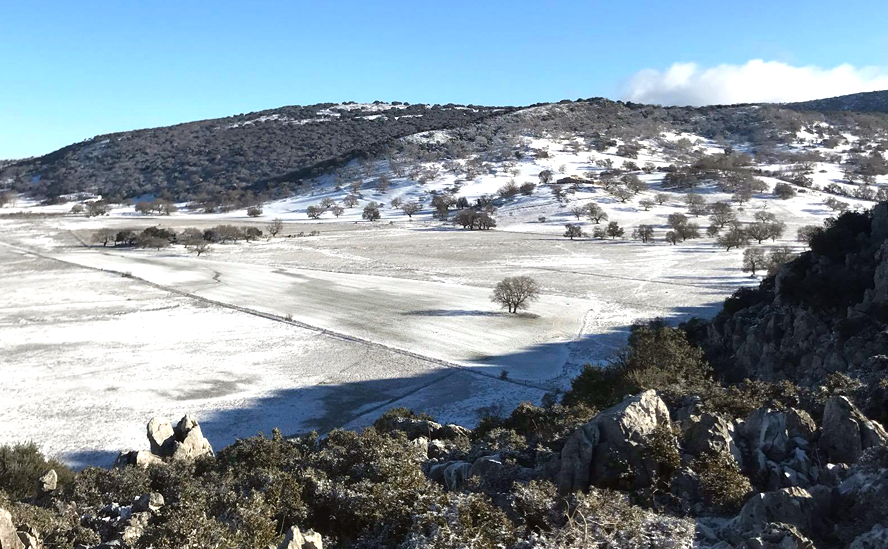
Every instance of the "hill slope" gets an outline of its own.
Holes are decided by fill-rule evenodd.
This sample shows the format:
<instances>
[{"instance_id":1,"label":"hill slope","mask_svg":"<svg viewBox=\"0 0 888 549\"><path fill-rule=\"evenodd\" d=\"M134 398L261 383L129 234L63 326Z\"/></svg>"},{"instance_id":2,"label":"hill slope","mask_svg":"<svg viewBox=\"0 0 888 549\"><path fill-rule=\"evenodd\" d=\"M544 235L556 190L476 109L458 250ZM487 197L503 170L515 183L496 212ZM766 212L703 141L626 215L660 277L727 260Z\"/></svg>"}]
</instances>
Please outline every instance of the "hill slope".
<instances>
[{"instance_id":1,"label":"hill slope","mask_svg":"<svg viewBox=\"0 0 888 549\"><path fill-rule=\"evenodd\" d=\"M833 112L838 111L877 112L888 112L888 90L852 94L822 99L785 104L786 108L803 111Z\"/></svg>"}]
</instances>

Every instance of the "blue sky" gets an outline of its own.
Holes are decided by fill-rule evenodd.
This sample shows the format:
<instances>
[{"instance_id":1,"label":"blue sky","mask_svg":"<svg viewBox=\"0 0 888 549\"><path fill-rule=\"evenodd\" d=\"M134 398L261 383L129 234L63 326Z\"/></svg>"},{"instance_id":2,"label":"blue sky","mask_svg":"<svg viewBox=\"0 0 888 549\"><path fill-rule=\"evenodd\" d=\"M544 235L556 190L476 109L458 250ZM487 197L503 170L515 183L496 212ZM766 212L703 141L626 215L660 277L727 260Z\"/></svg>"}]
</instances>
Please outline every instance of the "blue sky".
<instances>
[{"instance_id":1,"label":"blue sky","mask_svg":"<svg viewBox=\"0 0 888 549\"><path fill-rule=\"evenodd\" d=\"M888 67L888 2L878 1L686 2L651 1L591 2L490 1L410 2L248 2L204 1L31 2L7 0L0 9L4 28L0 36L0 159L40 154L98 134L260 110L285 105L323 102L389 100L436 103L523 104L597 96L628 97L627 84L642 68L663 71L647 84L668 81L666 70L676 62L692 62L703 68L761 59L798 67L812 65L829 68L845 63L858 67ZM658 94L632 95L656 102Z\"/></svg>"}]
</instances>

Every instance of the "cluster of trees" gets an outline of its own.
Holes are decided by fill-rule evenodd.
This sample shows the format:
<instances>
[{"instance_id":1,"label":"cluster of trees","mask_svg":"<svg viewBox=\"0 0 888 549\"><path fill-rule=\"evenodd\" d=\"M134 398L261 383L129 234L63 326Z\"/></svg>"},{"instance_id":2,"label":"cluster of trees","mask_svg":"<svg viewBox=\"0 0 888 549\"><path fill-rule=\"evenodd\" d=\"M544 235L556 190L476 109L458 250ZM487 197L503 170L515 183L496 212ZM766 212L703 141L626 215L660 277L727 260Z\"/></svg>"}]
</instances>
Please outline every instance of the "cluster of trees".
<instances>
[{"instance_id":1,"label":"cluster of trees","mask_svg":"<svg viewBox=\"0 0 888 549\"><path fill-rule=\"evenodd\" d=\"M750 272L754 276L757 271L766 271L769 276L775 275L780 266L797 258L798 256L789 246L779 246L767 251L760 247L752 247L744 250L742 270L746 272Z\"/></svg>"},{"instance_id":2,"label":"cluster of trees","mask_svg":"<svg viewBox=\"0 0 888 549\"><path fill-rule=\"evenodd\" d=\"M251 226L242 227L226 224L202 230L197 228L186 228L179 232L171 229L160 227L149 227L140 231L136 229L119 229L103 228L94 232L91 237L93 243L100 244L105 248L109 243L116 247L133 247L161 249L177 243L199 256L209 250L211 244L255 240L262 237L264 233L261 229ZM268 224L267 229L269 235L273 237L281 233L283 229L283 222L278 218Z\"/></svg>"},{"instance_id":3,"label":"cluster of trees","mask_svg":"<svg viewBox=\"0 0 888 549\"><path fill-rule=\"evenodd\" d=\"M111 204L104 200L94 200L85 202L74 204L70 211L70 215L84 215L88 217L94 217L106 215L110 212L112 208Z\"/></svg>"},{"instance_id":4,"label":"cluster of trees","mask_svg":"<svg viewBox=\"0 0 888 549\"><path fill-rule=\"evenodd\" d=\"M135 204L135 211L144 214L170 215L178 210L177 206L172 201L156 198L151 201L142 201Z\"/></svg>"},{"instance_id":5,"label":"cluster of trees","mask_svg":"<svg viewBox=\"0 0 888 549\"><path fill-rule=\"evenodd\" d=\"M474 229L484 230L488 230L496 227L496 222L494 218L486 212L469 208L460 210L453 216L453 222L465 229L476 230Z\"/></svg>"}]
</instances>

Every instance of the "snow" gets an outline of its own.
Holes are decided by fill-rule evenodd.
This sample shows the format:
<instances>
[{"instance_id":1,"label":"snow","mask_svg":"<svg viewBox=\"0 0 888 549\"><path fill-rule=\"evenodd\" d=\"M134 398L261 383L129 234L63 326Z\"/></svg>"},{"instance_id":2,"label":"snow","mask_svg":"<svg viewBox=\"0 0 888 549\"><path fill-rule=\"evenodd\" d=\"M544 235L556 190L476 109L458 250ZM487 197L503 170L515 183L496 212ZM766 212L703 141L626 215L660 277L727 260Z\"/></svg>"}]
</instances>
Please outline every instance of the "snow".
<instances>
[{"instance_id":1,"label":"snow","mask_svg":"<svg viewBox=\"0 0 888 549\"><path fill-rule=\"evenodd\" d=\"M279 426L287 433L368 425L390 406L408 406L445 420L473 425L480 407L499 403L506 412L523 400L538 402L546 391L564 390L584 364L604 364L625 342L628 328L635 322L661 316L673 322L716 314L723 300L740 286L757 284L761 276L751 277L740 270L742 250L726 252L708 237L672 246L662 241L669 213L686 213L683 193L662 189L662 172L637 175L651 187L622 203L596 185L583 184L561 204L543 184L531 194L498 201L495 231L464 231L431 218L431 194L458 187L457 195L471 200L496 193L507 182L537 182L540 171L553 170L556 179L600 172L599 160L665 166L675 162L672 144L684 138L705 154L722 154L721 146L700 136L665 132L644 142L637 160L616 156L616 150L572 152L566 140L544 137L527 138L523 159L490 165L490 170L467 182L438 163L422 164L439 172L425 184L394 174L383 160L363 176L357 205L336 219L330 212L318 220L307 219L305 209L327 197L339 202L352 191L327 175L308 182L296 196L263 205L263 215L250 219L244 209L207 215L183 210L170 216L141 216L130 207L118 207L103 219L63 216L73 204L42 206L22 199L0 212L46 214L31 219L0 215L0 346L0 405L0 444L32 438L47 452L77 465L109 463L119 450L144 447L144 425L151 416L196 413L215 446ZM207 227L222 223L263 226L274 217L286 222L282 238L215 246L198 258L178 245L158 252L82 246L96 228ZM780 201L770 192L780 179L762 177L769 190L736 209L743 223L764 209L788 225L782 238L761 245L802 248L795 240L796 229L834 215L823 203L834 195L800 187L795 198ZM502 277L525 274L536 278L543 292L524 315L508 315L489 301L490 290ZM571 207L597 202L628 234L617 240L565 239L564 223L577 223L590 233L596 225L571 214ZM820 162L811 175L818 189L833 182L849 190L838 163ZM802 131L788 150L814 150L847 156L848 145L822 151L814 133ZM317 112L328 119L339 110L359 110L378 117L396 105L342 104ZM647 245L627 238L633 227L643 223L654 225L658 241ZM411 219L390 205L393 198L424 203L424 210ZM382 203L382 220L372 224L360 219L364 205ZM411 135L406 141L443 142L451 138L448 131ZM710 202L732 198L709 183L696 190ZM664 191L667 202L644 211L639 201ZM838 197L853 208L869 208L874 202ZM393 182L383 193L373 187L381 174ZM756 166L777 173L789 166ZM543 116L552 106L532 109ZM319 237L295 236L319 230ZM705 227L707 218L690 219Z\"/></svg>"}]
</instances>

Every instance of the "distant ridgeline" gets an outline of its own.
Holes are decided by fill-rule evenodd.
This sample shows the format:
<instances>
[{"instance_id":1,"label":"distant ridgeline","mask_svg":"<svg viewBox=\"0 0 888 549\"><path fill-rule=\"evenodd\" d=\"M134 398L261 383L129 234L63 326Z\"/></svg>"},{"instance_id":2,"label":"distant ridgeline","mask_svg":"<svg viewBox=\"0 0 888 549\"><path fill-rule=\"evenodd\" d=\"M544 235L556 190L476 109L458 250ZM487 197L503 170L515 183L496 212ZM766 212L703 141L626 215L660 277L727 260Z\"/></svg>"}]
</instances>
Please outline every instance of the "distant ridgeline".
<instances>
[{"instance_id":1,"label":"distant ridgeline","mask_svg":"<svg viewBox=\"0 0 888 549\"><path fill-rule=\"evenodd\" d=\"M748 105L691 107L665 107L622 102L599 98L520 107L492 107L436 105L330 103L287 107L217 119L104 135L71 145L44 156L0 164L0 184L53 203L62 196L85 192L101 195L110 202L145 196L189 202L206 209L242 207L291 195L304 180L328 172L344 185L357 178L376 177L371 160L388 160L387 169L401 176L420 180L422 163L473 159L486 162L513 160L523 155L522 137L568 138L591 144L600 150L622 143L629 156L640 140L656 138L664 132L690 132L729 147L742 144L762 164L773 163L780 146L794 142L800 129L814 129L827 148L842 140L842 131L867 139L888 128L888 114L884 114L886 91L787 105ZM352 159L364 164L358 174L343 169Z\"/></svg>"}]
</instances>

